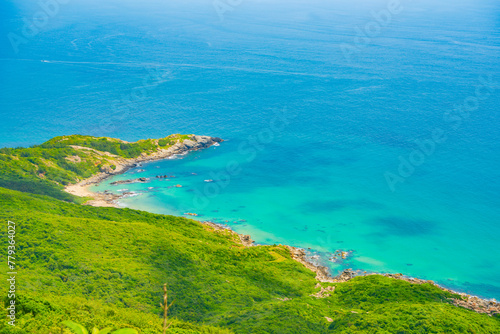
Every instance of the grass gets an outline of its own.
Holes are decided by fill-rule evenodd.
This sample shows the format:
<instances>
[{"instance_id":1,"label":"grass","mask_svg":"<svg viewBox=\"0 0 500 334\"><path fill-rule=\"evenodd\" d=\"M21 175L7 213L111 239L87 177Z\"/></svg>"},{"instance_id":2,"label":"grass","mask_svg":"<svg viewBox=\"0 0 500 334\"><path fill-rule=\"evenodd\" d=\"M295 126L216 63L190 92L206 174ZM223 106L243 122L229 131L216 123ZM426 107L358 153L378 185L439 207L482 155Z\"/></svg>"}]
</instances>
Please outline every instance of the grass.
<instances>
[{"instance_id":1,"label":"grass","mask_svg":"<svg viewBox=\"0 0 500 334\"><path fill-rule=\"evenodd\" d=\"M169 285L169 297L176 302L169 313L180 327L174 330L209 331L231 331L235 333L366 333L374 332L407 333L436 332L495 333L500 331L500 320L450 305L451 294L428 284L417 285L381 276L358 277L346 283L328 284L337 286L331 297L320 299L309 296L318 291L314 274L292 259L288 251L280 246L264 246L241 248L237 237L227 231L218 231L187 218L159 215L128 209L98 208L63 202L49 197L24 193L0 188L0 205L2 220L16 221L20 263L18 289L22 307L17 333L48 333L46 328L57 328L60 321L69 319L87 326L135 327L142 333L159 333L163 282ZM2 250L7 238L2 230ZM1 295L5 296L6 285L2 285Z\"/></svg>"},{"instance_id":2,"label":"grass","mask_svg":"<svg viewBox=\"0 0 500 334\"><path fill-rule=\"evenodd\" d=\"M176 301L168 313L174 323L167 333L192 334L273 333L500 333L500 319L453 306L450 299L459 297L429 284L418 285L377 275L356 278L346 283L321 283L323 287L334 285L336 290L327 298L311 297L317 292L315 274L293 259L284 246L243 247L236 235L226 230L217 230L189 219L128 209L102 208L78 205L85 200L62 192L63 186L115 166L118 159L150 153L190 137L184 135L174 135L158 140L149 139L128 144L117 139L82 136L57 137L41 145L28 148L0 149L0 217L3 222L10 220L16 223L16 255L18 266L16 290L17 325L14 329L4 322L0 323L0 334L59 334L61 321L68 320L83 324L89 330L93 327L134 328L143 334L161 333L162 289L164 283L168 283L169 299ZM7 249L7 229L0 229L0 249ZM0 297L7 307L7 284L0 284ZM6 273L1 272L0 280L6 282Z\"/></svg>"},{"instance_id":3,"label":"grass","mask_svg":"<svg viewBox=\"0 0 500 334\"><path fill-rule=\"evenodd\" d=\"M82 180L100 172L116 170L117 160L135 158L144 153L150 154L169 147L191 136L176 134L160 139L150 139L142 140L132 143L127 143L120 140L106 137L97 137L77 135L56 137L40 145L36 145L28 148L0 148L0 187L36 194L44 194L65 201L81 203L80 199L63 191L64 186Z\"/></svg>"}]
</instances>

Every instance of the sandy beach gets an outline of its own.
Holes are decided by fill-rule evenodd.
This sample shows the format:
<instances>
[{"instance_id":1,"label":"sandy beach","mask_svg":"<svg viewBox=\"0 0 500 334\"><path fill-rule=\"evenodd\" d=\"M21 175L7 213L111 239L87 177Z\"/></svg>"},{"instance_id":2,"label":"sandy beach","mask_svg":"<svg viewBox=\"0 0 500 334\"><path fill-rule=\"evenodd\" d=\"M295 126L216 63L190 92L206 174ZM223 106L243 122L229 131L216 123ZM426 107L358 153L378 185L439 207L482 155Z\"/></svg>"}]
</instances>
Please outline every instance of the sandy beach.
<instances>
[{"instance_id":1,"label":"sandy beach","mask_svg":"<svg viewBox=\"0 0 500 334\"><path fill-rule=\"evenodd\" d=\"M184 154L188 152L204 149L222 141L222 139L214 137L191 135L190 139L187 139L172 146L166 149L161 149L149 155L143 153L138 158L126 159L108 154L107 155L115 158L115 170L109 169L104 172L99 173L77 183L66 186L64 190L68 193L79 197L90 198L83 204L99 207L120 207L115 202L123 196L109 193L98 193L90 191L90 187L98 184L110 177L124 173L131 168L136 167L141 163L166 159L176 155Z\"/></svg>"}]
</instances>

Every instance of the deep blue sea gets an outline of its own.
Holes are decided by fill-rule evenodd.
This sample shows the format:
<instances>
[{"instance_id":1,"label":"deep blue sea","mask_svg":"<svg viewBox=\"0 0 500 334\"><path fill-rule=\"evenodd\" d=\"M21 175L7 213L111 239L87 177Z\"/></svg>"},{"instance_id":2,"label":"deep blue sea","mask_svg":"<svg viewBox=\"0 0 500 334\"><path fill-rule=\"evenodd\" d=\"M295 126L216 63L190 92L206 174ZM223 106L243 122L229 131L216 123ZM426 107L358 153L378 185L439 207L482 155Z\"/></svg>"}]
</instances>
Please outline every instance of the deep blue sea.
<instances>
[{"instance_id":1,"label":"deep blue sea","mask_svg":"<svg viewBox=\"0 0 500 334\"><path fill-rule=\"evenodd\" d=\"M98 186L96 190L133 191L138 195L121 200L120 205L167 214L197 213L196 219L221 222L263 244L283 243L307 248L335 273L344 268L397 273L434 280L441 285L480 296L500 299L500 149L500 3L496 0L418 1L348 1L200 0L194 1L64 0L43 9L38 1L10 0L0 2L0 146L25 146L37 144L58 135L79 134L115 137L130 141L182 133L218 136L227 140L219 146L171 160L150 163ZM151 183L112 187L108 182L139 176L152 177ZM344 262L329 262L330 254L337 250L352 251ZM155 175L173 175L169 180L156 179Z\"/></svg>"}]
</instances>

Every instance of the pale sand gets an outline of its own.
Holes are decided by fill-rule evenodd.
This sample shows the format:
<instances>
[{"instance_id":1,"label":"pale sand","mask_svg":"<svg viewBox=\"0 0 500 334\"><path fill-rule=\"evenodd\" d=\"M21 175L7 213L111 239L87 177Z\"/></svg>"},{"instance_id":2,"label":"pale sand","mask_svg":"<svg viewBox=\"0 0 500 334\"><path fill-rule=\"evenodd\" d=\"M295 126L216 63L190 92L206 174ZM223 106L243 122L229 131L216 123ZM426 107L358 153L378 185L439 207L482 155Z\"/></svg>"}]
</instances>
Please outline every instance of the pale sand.
<instances>
[{"instance_id":1,"label":"pale sand","mask_svg":"<svg viewBox=\"0 0 500 334\"><path fill-rule=\"evenodd\" d=\"M123 173L129 169L135 167L139 163L166 159L179 154L183 154L191 151L203 149L212 146L213 144L223 141L219 138L204 136L198 136L192 135L190 139L176 144L166 149L161 149L149 155L143 154L136 158L130 159L125 159L106 152L102 152L89 148L77 146L73 146L73 148L89 150L96 152L97 154L104 155L114 158L115 169L100 173L81 181L76 184L66 186L64 190L73 195L81 197L87 197L92 199L83 204L101 207L114 207L118 208L116 201L122 197L121 195L102 193L96 193L89 190L90 186L98 184L109 177Z\"/></svg>"},{"instance_id":2,"label":"pale sand","mask_svg":"<svg viewBox=\"0 0 500 334\"><path fill-rule=\"evenodd\" d=\"M107 194L97 193L90 191L89 188L94 184L81 184L87 180L85 180L77 184L70 185L65 188L65 191L73 195L81 197L87 197L92 199L84 203L84 205L89 205L99 207L113 207L118 208L120 207L116 204L116 200L120 198L120 196L111 194Z\"/></svg>"}]
</instances>

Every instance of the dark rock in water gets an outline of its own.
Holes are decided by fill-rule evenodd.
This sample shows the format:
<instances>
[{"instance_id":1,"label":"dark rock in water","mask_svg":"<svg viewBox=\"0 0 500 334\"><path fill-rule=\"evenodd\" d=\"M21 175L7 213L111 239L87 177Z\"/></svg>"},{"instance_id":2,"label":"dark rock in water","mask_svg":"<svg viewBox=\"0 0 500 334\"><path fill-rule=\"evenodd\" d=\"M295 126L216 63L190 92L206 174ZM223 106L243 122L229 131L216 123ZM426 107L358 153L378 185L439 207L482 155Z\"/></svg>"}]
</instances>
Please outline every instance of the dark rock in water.
<instances>
[{"instance_id":1,"label":"dark rock in water","mask_svg":"<svg viewBox=\"0 0 500 334\"><path fill-rule=\"evenodd\" d=\"M149 181L149 179L144 177L141 177L141 178L125 180L117 181L110 183L112 185L131 184L134 183L144 183Z\"/></svg>"}]
</instances>

